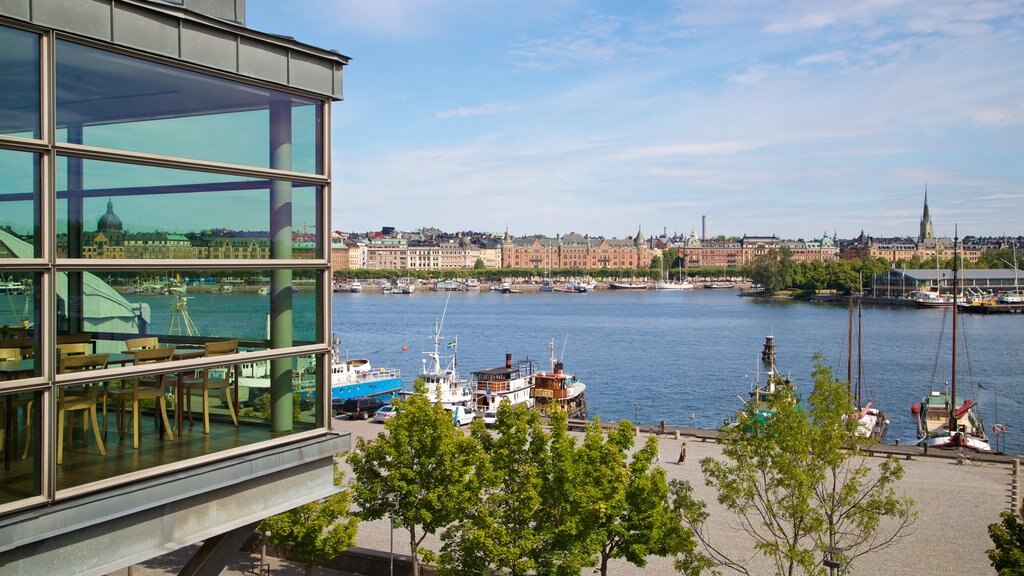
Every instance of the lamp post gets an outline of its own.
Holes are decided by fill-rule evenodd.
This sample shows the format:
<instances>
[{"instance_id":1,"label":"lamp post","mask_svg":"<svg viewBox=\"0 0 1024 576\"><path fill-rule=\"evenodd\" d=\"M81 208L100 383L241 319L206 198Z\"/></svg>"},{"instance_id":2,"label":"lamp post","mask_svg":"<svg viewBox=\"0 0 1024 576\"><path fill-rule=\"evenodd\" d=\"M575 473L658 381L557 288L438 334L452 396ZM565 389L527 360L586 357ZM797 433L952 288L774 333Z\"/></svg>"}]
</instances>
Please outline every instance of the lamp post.
<instances>
[{"instance_id":1,"label":"lamp post","mask_svg":"<svg viewBox=\"0 0 1024 576\"><path fill-rule=\"evenodd\" d=\"M632 403L632 407L634 408L634 423L639 426L638 417L638 410L641 404L637 403Z\"/></svg>"}]
</instances>

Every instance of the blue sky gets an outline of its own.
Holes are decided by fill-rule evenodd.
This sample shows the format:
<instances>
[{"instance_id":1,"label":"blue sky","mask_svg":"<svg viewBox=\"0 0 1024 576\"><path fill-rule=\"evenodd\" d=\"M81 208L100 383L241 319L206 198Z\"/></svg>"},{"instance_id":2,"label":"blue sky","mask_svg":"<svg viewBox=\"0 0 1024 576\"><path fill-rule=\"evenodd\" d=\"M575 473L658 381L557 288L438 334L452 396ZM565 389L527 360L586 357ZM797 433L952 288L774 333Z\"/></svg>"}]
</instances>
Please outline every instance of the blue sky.
<instances>
[{"instance_id":1,"label":"blue sky","mask_svg":"<svg viewBox=\"0 0 1024 576\"><path fill-rule=\"evenodd\" d=\"M821 1L612 2L560 0L301 0L248 0L247 26L338 51L354 59L344 72L345 100L333 106L334 229L351 231L436 226L446 230L510 231L514 235L580 232L620 238L637 233L700 233L701 215L707 215L709 235L776 234L786 238L811 238L836 231L839 237L916 235L926 182L936 234L987 235L1024 234L1024 1Z\"/></svg>"}]
</instances>

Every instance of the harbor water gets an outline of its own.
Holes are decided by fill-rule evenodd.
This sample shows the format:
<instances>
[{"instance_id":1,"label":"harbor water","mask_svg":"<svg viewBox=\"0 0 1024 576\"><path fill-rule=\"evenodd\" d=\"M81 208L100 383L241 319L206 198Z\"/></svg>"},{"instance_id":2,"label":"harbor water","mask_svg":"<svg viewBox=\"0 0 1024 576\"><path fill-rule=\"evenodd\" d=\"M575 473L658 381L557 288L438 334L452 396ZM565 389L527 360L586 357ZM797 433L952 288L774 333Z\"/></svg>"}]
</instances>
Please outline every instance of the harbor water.
<instances>
[{"instance_id":1,"label":"harbor water","mask_svg":"<svg viewBox=\"0 0 1024 576\"><path fill-rule=\"evenodd\" d=\"M423 352L431 348L433 328L447 307L442 331L448 343L458 338L458 371L467 379L471 371L502 366L509 352L515 361L531 359L536 369L548 369L551 338L566 369L586 383L589 415L607 421L626 419L641 423L716 428L740 408L760 370L760 352L766 336L774 336L779 372L793 379L807 395L816 352L840 379L846 380L848 349L848 308L843 304L767 300L737 296L736 291L700 290L685 292L629 291L593 291L583 294L533 292L502 294L495 292L439 293L422 290L412 295L385 295L369 286L361 293L336 293L332 295L333 330L341 339L343 356L369 358L374 367L400 368L407 389L422 369ZM887 442L915 443L916 425L910 409L932 390L942 390L951 375L951 314L949 310L864 305L861 344L863 396L888 415L891 422ZM959 315L958 394L975 398L988 431L998 422L1007 428L1002 446L1005 452L1024 455L1024 369L1020 360L1024 345L1024 315ZM254 293L197 294L189 294L189 309L203 335L262 339L268 298ZM295 293L296 338L311 339L314 323L311 292ZM128 296L150 304L154 331L163 332L171 321L173 296ZM24 296L7 297L13 310L21 310Z\"/></svg>"},{"instance_id":2,"label":"harbor water","mask_svg":"<svg viewBox=\"0 0 1024 576\"><path fill-rule=\"evenodd\" d=\"M683 293L651 291L519 294L418 292L413 295L384 295L368 290L361 293L336 293L333 297L333 325L350 357L369 357L375 366L399 367L408 387L421 368L422 352L429 348L433 327L448 304L442 331L449 341L458 338L458 370L466 378L470 371L501 366L507 352L517 361L528 357L547 370L551 337L566 368L586 383L589 414L605 421L626 419L648 425L664 421L669 425L715 428L736 414L758 373L764 337L774 335L778 369L809 394L815 353L819 353L840 379L846 380L848 349L848 307L842 304L819 304L738 297L735 291L697 290ZM862 381L864 398L885 412L891 421L887 442L915 443L917 427L910 408L933 389L940 391L951 376L951 310L864 306L862 314ZM1019 357L1024 348L1024 318L1018 316L959 315L958 394L976 398L987 429L997 422L1006 425L1005 452L1024 454L1024 372Z\"/></svg>"}]
</instances>

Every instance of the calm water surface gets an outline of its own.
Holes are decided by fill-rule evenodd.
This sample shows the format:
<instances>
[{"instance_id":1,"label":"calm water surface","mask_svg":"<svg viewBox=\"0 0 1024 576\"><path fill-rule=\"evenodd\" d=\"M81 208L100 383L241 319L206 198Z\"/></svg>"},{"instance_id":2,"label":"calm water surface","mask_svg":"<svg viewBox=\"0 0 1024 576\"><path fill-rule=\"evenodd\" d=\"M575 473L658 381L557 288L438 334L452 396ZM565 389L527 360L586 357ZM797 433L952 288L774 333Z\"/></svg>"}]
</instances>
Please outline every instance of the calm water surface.
<instances>
[{"instance_id":1,"label":"calm water surface","mask_svg":"<svg viewBox=\"0 0 1024 576\"><path fill-rule=\"evenodd\" d=\"M637 419L641 422L715 427L734 414L755 378L764 337L775 336L778 369L809 391L814 352L820 353L841 379L846 378L848 309L843 305L774 302L738 297L734 291L704 291L682 293L656 292L527 293L503 295L495 293L453 293L448 301L443 333L449 340L458 337L459 374L502 365L507 351L515 360L530 358L546 370L552 336L567 369L586 383L590 414L604 420ZM934 387L939 390L950 377L950 316L941 310L865 306L863 313L863 380L867 397L890 416L889 441L915 442L916 428L909 409ZM433 327L444 311L447 294L426 292L409 295L382 295L369 291L357 294L341 293L333 295L333 325L350 357L368 356L374 365L400 368L408 386L421 369L422 352L428 350ZM988 316L959 315L961 352L958 356L958 391L970 392L975 385L983 419L989 427L998 420L1007 426L1006 452L1024 453L1024 391L1020 354L1024 347L1024 315Z\"/></svg>"}]
</instances>

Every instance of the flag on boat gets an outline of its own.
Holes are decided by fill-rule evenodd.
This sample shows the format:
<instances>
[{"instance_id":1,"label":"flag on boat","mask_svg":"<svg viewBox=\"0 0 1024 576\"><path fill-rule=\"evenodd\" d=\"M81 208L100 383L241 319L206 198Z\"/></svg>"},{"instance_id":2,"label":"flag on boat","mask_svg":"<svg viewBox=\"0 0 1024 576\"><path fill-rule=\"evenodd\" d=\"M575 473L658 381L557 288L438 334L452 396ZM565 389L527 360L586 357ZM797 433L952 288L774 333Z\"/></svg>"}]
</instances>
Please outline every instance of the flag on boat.
<instances>
[{"instance_id":1,"label":"flag on boat","mask_svg":"<svg viewBox=\"0 0 1024 576\"><path fill-rule=\"evenodd\" d=\"M457 345L457 341L453 341L447 344L448 349L449 348L455 348Z\"/></svg>"}]
</instances>

